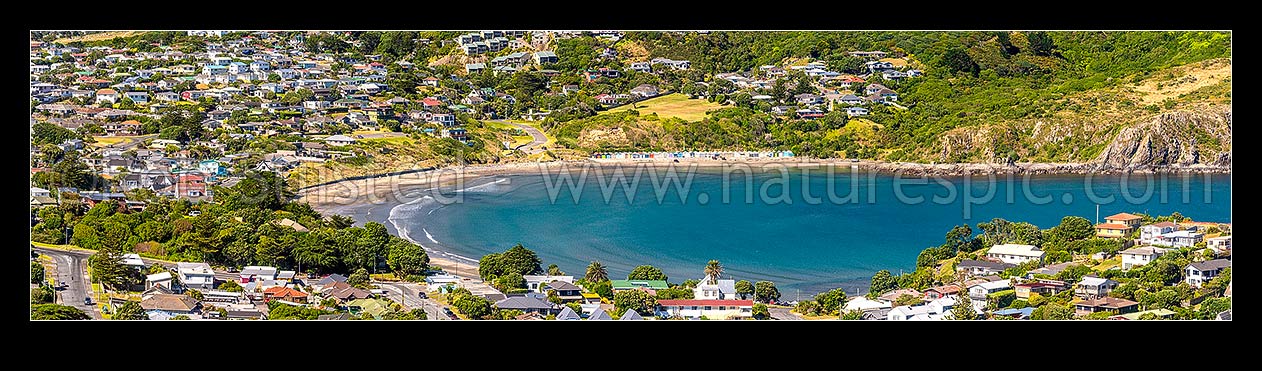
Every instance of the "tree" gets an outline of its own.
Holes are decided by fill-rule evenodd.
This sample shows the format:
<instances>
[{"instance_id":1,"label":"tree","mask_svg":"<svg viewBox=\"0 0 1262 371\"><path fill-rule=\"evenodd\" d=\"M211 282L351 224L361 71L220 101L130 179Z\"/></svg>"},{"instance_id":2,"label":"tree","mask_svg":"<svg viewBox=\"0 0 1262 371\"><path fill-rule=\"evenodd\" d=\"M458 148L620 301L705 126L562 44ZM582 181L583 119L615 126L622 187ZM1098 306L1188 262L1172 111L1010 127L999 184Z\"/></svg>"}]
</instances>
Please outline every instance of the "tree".
<instances>
[{"instance_id":1,"label":"tree","mask_svg":"<svg viewBox=\"0 0 1262 371\"><path fill-rule=\"evenodd\" d=\"M137 301L128 301L117 308L111 318L115 320L147 320L149 319L144 310Z\"/></svg>"},{"instance_id":2,"label":"tree","mask_svg":"<svg viewBox=\"0 0 1262 371\"><path fill-rule=\"evenodd\" d=\"M608 281L608 275L606 267L601 263L597 261L592 261L586 269L586 273L584 279L590 282L599 282Z\"/></svg>"},{"instance_id":3,"label":"tree","mask_svg":"<svg viewBox=\"0 0 1262 371\"><path fill-rule=\"evenodd\" d=\"M554 264L550 264L547 269L547 275L554 276L564 275L564 272L559 269L558 265Z\"/></svg>"},{"instance_id":4,"label":"tree","mask_svg":"<svg viewBox=\"0 0 1262 371\"><path fill-rule=\"evenodd\" d=\"M111 250L105 249L93 255L89 259L89 264L92 269L92 275L94 279L109 288L116 289L125 288L132 284L138 283L139 273L128 267L123 265L121 261L121 256Z\"/></svg>"},{"instance_id":5,"label":"tree","mask_svg":"<svg viewBox=\"0 0 1262 371\"><path fill-rule=\"evenodd\" d=\"M506 293L509 293L513 291L522 290L527 287L527 283L522 275L515 272L511 272L497 278L493 283L496 289Z\"/></svg>"},{"instance_id":6,"label":"tree","mask_svg":"<svg viewBox=\"0 0 1262 371\"><path fill-rule=\"evenodd\" d=\"M1197 318L1206 320L1216 318L1216 315L1231 308L1232 304L1231 298L1220 297L1207 299L1199 304L1196 313Z\"/></svg>"},{"instance_id":7,"label":"tree","mask_svg":"<svg viewBox=\"0 0 1262 371\"><path fill-rule=\"evenodd\" d=\"M1055 47L1054 43L1051 37L1047 32L1037 31L1038 32L1033 32L1027 35L1027 37L1029 48L1034 54L1044 56L1051 55L1053 50Z\"/></svg>"},{"instance_id":8,"label":"tree","mask_svg":"<svg viewBox=\"0 0 1262 371\"><path fill-rule=\"evenodd\" d=\"M763 320L771 318L768 307L762 303L754 303L752 310L752 315L754 319L759 320Z\"/></svg>"},{"instance_id":9,"label":"tree","mask_svg":"<svg viewBox=\"0 0 1262 371\"><path fill-rule=\"evenodd\" d=\"M857 309L845 312L840 316L840 320L863 320L863 311Z\"/></svg>"},{"instance_id":10,"label":"tree","mask_svg":"<svg viewBox=\"0 0 1262 371\"><path fill-rule=\"evenodd\" d=\"M903 294L896 298L895 302L895 306L908 306L917 305L923 302L919 297L908 294Z\"/></svg>"},{"instance_id":11,"label":"tree","mask_svg":"<svg viewBox=\"0 0 1262 371\"><path fill-rule=\"evenodd\" d=\"M362 288L367 288L369 284L370 279L367 270L364 268L360 267L353 272L347 279L347 283L355 287Z\"/></svg>"},{"instance_id":12,"label":"tree","mask_svg":"<svg viewBox=\"0 0 1262 371\"><path fill-rule=\"evenodd\" d=\"M657 304L656 299L645 291L639 290L625 290L615 294L613 299L615 306L613 315L619 317L623 315L626 310L634 310L643 315L651 315Z\"/></svg>"},{"instance_id":13,"label":"tree","mask_svg":"<svg viewBox=\"0 0 1262 371\"><path fill-rule=\"evenodd\" d=\"M218 289L223 291L232 292L243 292L244 288L236 282L231 280L228 280L223 283L219 285Z\"/></svg>"},{"instance_id":14,"label":"tree","mask_svg":"<svg viewBox=\"0 0 1262 371\"><path fill-rule=\"evenodd\" d=\"M31 290L31 304L38 304L51 303L55 302L55 293L50 286L41 286Z\"/></svg>"},{"instance_id":15,"label":"tree","mask_svg":"<svg viewBox=\"0 0 1262 371\"><path fill-rule=\"evenodd\" d=\"M1084 276L1092 272L1091 268L1080 264L1074 264L1057 273L1055 277L1059 280L1065 281L1070 283L1079 281Z\"/></svg>"},{"instance_id":16,"label":"tree","mask_svg":"<svg viewBox=\"0 0 1262 371\"><path fill-rule=\"evenodd\" d=\"M813 300L802 300L797 303L792 311L805 315L818 315L820 311L819 304Z\"/></svg>"},{"instance_id":17,"label":"tree","mask_svg":"<svg viewBox=\"0 0 1262 371\"><path fill-rule=\"evenodd\" d=\"M759 302L768 303L775 301L778 301L781 295L774 283L770 281L758 281L755 285L755 300Z\"/></svg>"},{"instance_id":18,"label":"tree","mask_svg":"<svg viewBox=\"0 0 1262 371\"><path fill-rule=\"evenodd\" d=\"M980 69L978 65L967 52L964 48L956 47L947 50L941 57L939 64L951 71L956 73L963 72L976 76Z\"/></svg>"},{"instance_id":19,"label":"tree","mask_svg":"<svg viewBox=\"0 0 1262 371\"><path fill-rule=\"evenodd\" d=\"M31 283L36 284L44 281L45 277L45 270L42 264L38 262L33 261L31 264Z\"/></svg>"},{"instance_id":20,"label":"tree","mask_svg":"<svg viewBox=\"0 0 1262 371\"><path fill-rule=\"evenodd\" d=\"M486 298L469 293L466 291L453 295L452 306L467 316L474 319L479 319L492 313L492 304Z\"/></svg>"},{"instance_id":21,"label":"tree","mask_svg":"<svg viewBox=\"0 0 1262 371\"><path fill-rule=\"evenodd\" d=\"M815 295L814 300L819 306L819 312L826 315L836 315L845 304L847 297L842 288L836 288L831 290Z\"/></svg>"},{"instance_id":22,"label":"tree","mask_svg":"<svg viewBox=\"0 0 1262 371\"><path fill-rule=\"evenodd\" d=\"M724 270L724 268L718 260L710 260L707 264L704 270L705 278L711 280L710 284L716 284L718 279L720 279Z\"/></svg>"},{"instance_id":23,"label":"tree","mask_svg":"<svg viewBox=\"0 0 1262 371\"><path fill-rule=\"evenodd\" d=\"M660 280L664 281L668 279L664 272L657 268L651 265L640 265L633 269L628 276L627 280Z\"/></svg>"},{"instance_id":24,"label":"tree","mask_svg":"<svg viewBox=\"0 0 1262 371\"><path fill-rule=\"evenodd\" d=\"M76 307L55 304L40 304L31 307L31 320L88 320L92 318Z\"/></svg>"},{"instance_id":25,"label":"tree","mask_svg":"<svg viewBox=\"0 0 1262 371\"><path fill-rule=\"evenodd\" d=\"M387 262L392 271L398 273L400 277L404 277L418 275L422 275L428 268L429 259L423 248L406 240L399 238L392 238L388 246L388 251Z\"/></svg>"},{"instance_id":26,"label":"tree","mask_svg":"<svg viewBox=\"0 0 1262 371\"><path fill-rule=\"evenodd\" d=\"M959 299L951 311L954 320L974 320L978 318L978 316L972 305L970 298L966 295L959 295Z\"/></svg>"},{"instance_id":27,"label":"tree","mask_svg":"<svg viewBox=\"0 0 1262 371\"><path fill-rule=\"evenodd\" d=\"M737 294L743 298L748 297L753 295L755 290L753 283L746 280L740 280L735 283L735 289Z\"/></svg>"},{"instance_id":28,"label":"tree","mask_svg":"<svg viewBox=\"0 0 1262 371\"><path fill-rule=\"evenodd\" d=\"M887 270L880 270L872 276L869 292L873 295L879 295L898 288L897 282L890 272Z\"/></svg>"},{"instance_id":29,"label":"tree","mask_svg":"<svg viewBox=\"0 0 1262 371\"><path fill-rule=\"evenodd\" d=\"M1067 305L1061 305L1049 303L1037 308L1031 313L1031 320L1064 320L1073 319L1074 315L1073 308Z\"/></svg>"}]
</instances>

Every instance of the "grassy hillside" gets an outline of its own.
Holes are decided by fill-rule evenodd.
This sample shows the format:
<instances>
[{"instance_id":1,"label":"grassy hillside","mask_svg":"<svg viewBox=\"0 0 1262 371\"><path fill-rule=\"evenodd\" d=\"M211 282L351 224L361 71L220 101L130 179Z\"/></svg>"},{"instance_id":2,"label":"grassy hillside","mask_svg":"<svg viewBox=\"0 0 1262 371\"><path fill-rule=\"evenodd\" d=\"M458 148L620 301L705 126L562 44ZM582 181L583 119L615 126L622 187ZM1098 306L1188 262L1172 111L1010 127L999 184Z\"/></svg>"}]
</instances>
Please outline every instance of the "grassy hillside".
<instances>
[{"instance_id":1,"label":"grassy hillside","mask_svg":"<svg viewBox=\"0 0 1262 371\"><path fill-rule=\"evenodd\" d=\"M906 110L870 106L872 124L847 130L849 119L836 113L814 121L783 120L740 108L727 108L727 115L715 115L689 123L622 116L620 121L602 116L552 126L554 133L587 150L623 145L639 148L731 148L735 147L788 149L820 157L851 156L900 161L943 162L990 162L1007 161L1083 162L1093 160L1124 129L1154 120L1159 115L1176 112L1230 112L1230 34L1207 32L756 32L717 32L706 35L650 32L635 32L627 34L625 49L644 49L653 57L690 59L694 68L709 73L752 70L757 66L807 58L823 61L836 71L852 70L856 62L845 53L854 50L883 50L923 65L925 78L882 82L897 91ZM1220 151L1229 151L1230 133L1212 120L1186 134L1202 139L1195 148L1211 156Z\"/></svg>"},{"instance_id":2,"label":"grassy hillside","mask_svg":"<svg viewBox=\"0 0 1262 371\"><path fill-rule=\"evenodd\" d=\"M705 100L695 99L690 99L685 95L677 93L656 97L636 103L634 108L629 104L613 108L603 112L601 114L623 112L634 109L644 114L656 114L661 117L676 117L688 121L698 121L705 117L707 111L722 108L722 105Z\"/></svg>"}]
</instances>

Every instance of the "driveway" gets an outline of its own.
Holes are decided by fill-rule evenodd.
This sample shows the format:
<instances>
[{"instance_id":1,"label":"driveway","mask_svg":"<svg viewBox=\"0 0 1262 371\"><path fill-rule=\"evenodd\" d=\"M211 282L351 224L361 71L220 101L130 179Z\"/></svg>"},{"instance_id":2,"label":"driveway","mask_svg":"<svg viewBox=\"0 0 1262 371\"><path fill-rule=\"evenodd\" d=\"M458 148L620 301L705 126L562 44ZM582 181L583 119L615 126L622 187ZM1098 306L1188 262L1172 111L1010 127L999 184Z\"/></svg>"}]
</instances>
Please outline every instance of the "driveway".
<instances>
[{"instance_id":1,"label":"driveway","mask_svg":"<svg viewBox=\"0 0 1262 371\"><path fill-rule=\"evenodd\" d=\"M501 121L491 120L494 122L510 125L520 129L529 134L532 138L531 142L518 146L513 149L518 149L528 154L536 154L544 151L543 146L548 140L545 134L538 129L529 125L505 121Z\"/></svg>"},{"instance_id":2,"label":"driveway","mask_svg":"<svg viewBox=\"0 0 1262 371\"><path fill-rule=\"evenodd\" d=\"M778 320L803 320L800 316L790 312L791 308L785 307L780 307L768 306L769 313L773 319Z\"/></svg>"}]
</instances>

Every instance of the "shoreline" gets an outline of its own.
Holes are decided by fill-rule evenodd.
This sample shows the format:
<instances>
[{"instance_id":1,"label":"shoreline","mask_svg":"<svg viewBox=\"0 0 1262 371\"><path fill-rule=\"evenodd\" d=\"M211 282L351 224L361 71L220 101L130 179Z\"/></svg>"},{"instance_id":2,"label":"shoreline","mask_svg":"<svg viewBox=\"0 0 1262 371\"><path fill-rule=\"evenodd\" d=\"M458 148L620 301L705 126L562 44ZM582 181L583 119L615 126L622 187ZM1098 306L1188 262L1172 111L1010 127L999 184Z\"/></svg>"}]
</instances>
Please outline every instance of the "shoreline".
<instances>
[{"instance_id":1,"label":"shoreline","mask_svg":"<svg viewBox=\"0 0 1262 371\"><path fill-rule=\"evenodd\" d=\"M1203 164L1121 169L1110 169L1096 163L1018 163L1011 166L991 164L928 164L875 161L825 160L801 158L771 158L767 159L728 160L696 159L593 159L573 161L527 162L437 168L328 182L299 190L296 195L300 201L308 202L316 211L352 217L358 223L376 221L386 225L395 234L421 246L427 251L432 265L463 278L480 282L476 259L462 256L413 238L403 231L399 231L389 217L394 208L423 198L409 198L408 192L431 190L435 187L459 186L465 189L470 181L493 176L536 174L568 167L593 165L602 167L660 165L708 168L745 165L755 169L762 166L782 166L790 168L833 167L849 167L882 173L899 173L912 176L945 176L1025 174L1034 175L1065 175L1094 173L1104 175L1167 173L1185 172L1192 174L1231 174L1230 168ZM473 260L472 264L459 258Z\"/></svg>"}]
</instances>

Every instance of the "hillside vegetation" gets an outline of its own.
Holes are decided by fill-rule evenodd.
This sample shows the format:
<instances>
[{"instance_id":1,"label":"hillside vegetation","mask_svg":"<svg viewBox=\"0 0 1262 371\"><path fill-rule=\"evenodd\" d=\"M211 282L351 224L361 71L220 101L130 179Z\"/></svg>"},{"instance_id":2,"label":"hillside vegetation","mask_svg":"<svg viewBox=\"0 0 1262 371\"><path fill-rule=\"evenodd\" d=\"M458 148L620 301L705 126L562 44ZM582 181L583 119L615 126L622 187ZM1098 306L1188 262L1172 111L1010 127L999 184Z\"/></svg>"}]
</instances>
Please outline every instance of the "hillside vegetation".
<instances>
[{"instance_id":1,"label":"hillside vegetation","mask_svg":"<svg viewBox=\"0 0 1262 371\"><path fill-rule=\"evenodd\" d=\"M694 69L712 73L756 70L758 66L803 59L822 60L834 69L844 71L855 63L848 50L883 50L925 69L925 78L881 82L900 93L899 102L909 110L869 105L871 125L843 131L850 119L835 112L813 122L785 119L730 106L706 118L688 122L630 115L589 118L553 125L551 130L563 142L588 151L614 148L661 149L784 149L819 157L858 157L900 161L937 162L1079 162L1102 161L1118 165L1158 165L1177 162L1218 163L1230 157L1231 54L1229 33L1189 32L717 32L708 34L643 32L628 32L622 50L646 50L651 56L691 60ZM1135 157L1135 148L1148 139L1182 155Z\"/></svg>"}]
</instances>

